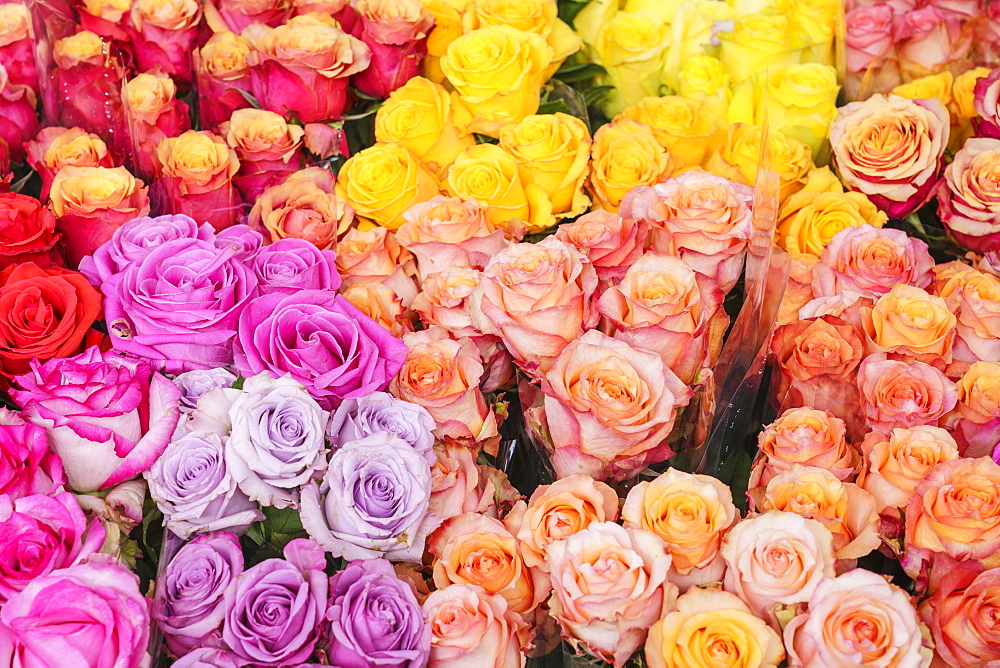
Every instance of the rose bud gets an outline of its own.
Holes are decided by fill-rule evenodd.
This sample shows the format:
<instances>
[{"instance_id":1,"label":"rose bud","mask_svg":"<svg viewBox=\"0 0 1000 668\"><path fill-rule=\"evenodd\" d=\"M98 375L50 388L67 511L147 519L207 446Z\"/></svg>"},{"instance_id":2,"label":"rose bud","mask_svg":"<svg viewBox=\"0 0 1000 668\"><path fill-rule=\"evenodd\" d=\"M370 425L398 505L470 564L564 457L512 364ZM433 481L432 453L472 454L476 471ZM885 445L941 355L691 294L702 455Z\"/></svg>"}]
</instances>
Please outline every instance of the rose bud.
<instances>
[{"instance_id":1,"label":"rose bud","mask_svg":"<svg viewBox=\"0 0 1000 668\"><path fill-rule=\"evenodd\" d=\"M24 85L37 92L39 87L33 44L31 37L32 21L27 5L20 2L10 2L0 6L0 61L5 65L10 82L15 85Z\"/></svg>"},{"instance_id":2,"label":"rose bud","mask_svg":"<svg viewBox=\"0 0 1000 668\"><path fill-rule=\"evenodd\" d=\"M35 494L50 495L68 486L61 458L49 449L44 428L26 422L15 412L2 408L0 412L0 481L0 494L14 499Z\"/></svg>"},{"instance_id":3,"label":"rose bud","mask_svg":"<svg viewBox=\"0 0 1000 668\"><path fill-rule=\"evenodd\" d=\"M80 128L49 127L41 130L33 140L25 143L26 159L33 169L39 173L42 183L40 196L43 201L48 199L51 183L61 168L66 166L87 167L115 167L114 158L101 138Z\"/></svg>"},{"instance_id":4,"label":"rose bud","mask_svg":"<svg viewBox=\"0 0 1000 668\"><path fill-rule=\"evenodd\" d=\"M194 61L198 78L199 96L199 110L204 128L214 130L223 122L229 119L233 111L251 106L241 92L250 92L250 75L247 60L251 48L248 42L238 35L227 31L214 34L195 55Z\"/></svg>"},{"instance_id":5,"label":"rose bud","mask_svg":"<svg viewBox=\"0 0 1000 668\"><path fill-rule=\"evenodd\" d=\"M259 23L274 28L284 23L290 17L292 10L291 3L287 0L209 0L205 5L206 19L209 26L214 32L218 33L230 31L239 35L245 28L254 23Z\"/></svg>"},{"instance_id":6,"label":"rose bud","mask_svg":"<svg viewBox=\"0 0 1000 668\"><path fill-rule=\"evenodd\" d=\"M132 123L130 129L133 144L140 149L135 152L135 168L138 174L149 179L155 177L155 149L164 138L178 136L191 128L188 104L176 98L177 88L172 78L158 70L137 75L125 83L124 98L129 110Z\"/></svg>"},{"instance_id":7,"label":"rose bud","mask_svg":"<svg viewBox=\"0 0 1000 668\"><path fill-rule=\"evenodd\" d=\"M332 19L323 20L320 14L292 18L287 24L271 29L258 23L247 30L245 36L253 48L247 60L251 70L251 84L254 95L264 108L305 123L333 120L340 116L347 105L347 90L348 78L367 67L371 59L371 52L366 45L339 29Z\"/></svg>"},{"instance_id":8,"label":"rose bud","mask_svg":"<svg viewBox=\"0 0 1000 668\"><path fill-rule=\"evenodd\" d=\"M0 119L0 139L4 140L8 146L11 160L21 162L24 158L23 144L37 133L39 126L36 110L37 98L35 93L28 85L12 83L4 65L0 63L0 100L3 106L4 112Z\"/></svg>"},{"instance_id":9,"label":"rose bud","mask_svg":"<svg viewBox=\"0 0 1000 668\"><path fill-rule=\"evenodd\" d=\"M220 231L237 223L242 214L242 201L231 180L240 168L240 163L234 150L228 147L222 138L208 131L190 130L175 138L169 136L157 146L155 156L159 181L155 184L158 196L163 198L161 208L190 216L198 222L209 222L216 230Z\"/></svg>"},{"instance_id":10,"label":"rose bud","mask_svg":"<svg viewBox=\"0 0 1000 668\"><path fill-rule=\"evenodd\" d=\"M84 256L92 254L97 248L110 239L115 230L125 222L149 214L150 203L146 188L141 180L135 178L123 167L110 168L102 167L78 167L68 166L61 169L53 181L50 194L50 206L57 219L57 229L62 233L67 256L72 266L76 266Z\"/></svg>"},{"instance_id":11,"label":"rose bud","mask_svg":"<svg viewBox=\"0 0 1000 668\"><path fill-rule=\"evenodd\" d=\"M384 98L420 73L421 63L427 52L427 36L434 25L434 17L424 6L421 0L358 0L355 5L359 20L353 33L371 49L371 62L369 67L353 76L352 83L358 90L372 97Z\"/></svg>"},{"instance_id":12,"label":"rose bud","mask_svg":"<svg viewBox=\"0 0 1000 668\"><path fill-rule=\"evenodd\" d=\"M11 265L31 262L43 268L64 263L56 247L56 243L60 236L55 230L56 221L52 213L33 197L14 193L0 193L0 271Z\"/></svg>"},{"instance_id":13,"label":"rose bud","mask_svg":"<svg viewBox=\"0 0 1000 668\"><path fill-rule=\"evenodd\" d=\"M261 109L241 109L233 112L230 120L220 126L220 131L229 147L235 150L240 162L240 170L234 178L234 182L247 202L255 202L264 190L285 180L291 174L299 170L302 164L302 139L304 131L301 127L287 124L279 114Z\"/></svg>"},{"instance_id":14,"label":"rose bud","mask_svg":"<svg viewBox=\"0 0 1000 668\"><path fill-rule=\"evenodd\" d=\"M286 238L299 238L310 242L322 250L333 250L337 245L337 236L347 231L353 219L354 212L335 191L335 178L331 172L319 167L310 167L290 175L283 183L268 188L258 197L249 214L248 224L273 242Z\"/></svg>"},{"instance_id":15,"label":"rose bud","mask_svg":"<svg viewBox=\"0 0 1000 668\"><path fill-rule=\"evenodd\" d=\"M133 49L138 70L148 71L158 67L176 81L182 91L190 89L194 76L192 54L198 34L202 11L201 5L195 0L135 0L131 9Z\"/></svg>"}]
</instances>

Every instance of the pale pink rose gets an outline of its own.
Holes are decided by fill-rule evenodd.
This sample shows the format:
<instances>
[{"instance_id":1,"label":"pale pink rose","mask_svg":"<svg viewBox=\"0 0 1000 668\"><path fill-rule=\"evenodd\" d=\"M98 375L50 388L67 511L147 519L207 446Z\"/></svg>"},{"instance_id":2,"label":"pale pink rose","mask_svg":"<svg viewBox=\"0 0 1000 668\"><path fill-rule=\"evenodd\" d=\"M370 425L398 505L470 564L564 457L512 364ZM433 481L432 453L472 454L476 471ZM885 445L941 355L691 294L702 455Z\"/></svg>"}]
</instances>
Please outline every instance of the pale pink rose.
<instances>
[{"instance_id":1,"label":"pale pink rose","mask_svg":"<svg viewBox=\"0 0 1000 668\"><path fill-rule=\"evenodd\" d=\"M372 282L382 283L392 288L401 299L405 308L411 304L417 293L417 286L413 277L416 271L412 255L398 243L393 232L384 227L375 227L364 231L355 228L348 231L336 245L336 264L343 281L344 289L354 285Z\"/></svg>"},{"instance_id":2,"label":"pale pink rose","mask_svg":"<svg viewBox=\"0 0 1000 668\"><path fill-rule=\"evenodd\" d=\"M885 359L885 355L871 355L859 367L857 382L860 393L862 407L870 428L888 434L893 428L908 428L919 425L934 425L955 407L958 397L956 385L937 369L921 362L909 363Z\"/></svg>"},{"instance_id":3,"label":"pale pink rose","mask_svg":"<svg viewBox=\"0 0 1000 668\"><path fill-rule=\"evenodd\" d=\"M765 619L772 619L773 607L780 605L790 605L807 602L820 582L835 575L834 567L833 536L820 522L805 518L795 513L772 511L740 521L727 535L720 551L727 567L724 582L725 590L735 594L748 605L755 614Z\"/></svg>"},{"instance_id":4,"label":"pale pink rose","mask_svg":"<svg viewBox=\"0 0 1000 668\"><path fill-rule=\"evenodd\" d=\"M624 218L618 214L602 210L598 210L583 215L574 222L560 225L555 234L556 238L576 248L585 255L595 267L599 280L609 284L619 280L641 254L648 230L646 223L630 218Z\"/></svg>"},{"instance_id":5,"label":"pale pink rose","mask_svg":"<svg viewBox=\"0 0 1000 668\"><path fill-rule=\"evenodd\" d=\"M599 313L591 307L590 299L596 288L598 280L593 267L579 251L558 239L547 237L538 244L520 243L511 245L493 257L483 270L481 281L471 296L474 325L483 333L494 334L502 338L520 367L530 374L540 374L546 372L565 347L579 338L583 331L595 325Z\"/></svg>"},{"instance_id":6,"label":"pale pink rose","mask_svg":"<svg viewBox=\"0 0 1000 668\"><path fill-rule=\"evenodd\" d=\"M942 428L925 425L919 425L908 429L896 428L887 435L876 431L869 434L862 446L865 450L865 467L857 483L876 498L879 512L899 508L904 508L917 487L931 469L938 463L959 458L959 451L954 438Z\"/></svg>"},{"instance_id":7,"label":"pale pink rose","mask_svg":"<svg viewBox=\"0 0 1000 668\"><path fill-rule=\"evenodd\" d=\"M938 214L945 228L953 239L962 246L978 252L995 251L1000 250L1000 186L995 175L1000 168L1000 139L983 137L969 139L944 171L944 177L937 190ZM992 88L980 87L988 79L980 79L977 85L977 106L980 99L980 93L1000 97L1000 70L996 70L996 82ZM993 99L992 108L996 109L997 99ZM986 110L976 109L982 114Z\"/></svg>"},{"instance_id":8,"label":"pale pink rose","mask_svg":"<svg viewBox=\"0 0 1000 668\"><path fill-rule=\"evenodd\" d=\"M521 668L526 661L520 647L527 644L528 629L521 616L511 611L503 596L490 594L480 587L462 584L451 584L430 594L423 604L424 615L431 630L431 646L428 666L432 668L442 667L455 668Z\"/></svg>"},{"instance_id":9,"label":"pale pink rose","mask_svg":"<svg viewBox=\"0 0 1000 668\"><path fill-rule=\"evenodd\" d=\"M903 76L907 79L916 79L939 71L954 62L960 61L968 55L971 45L972 30L963 30L963 19L955 14L945 12L930 3L922 7L904 14L900 20L896 47Z\"/></svg>"},{"instance_id":10,"label":"pale pink rose","mask_svg":"<svg viewBox=\"0 0 1000 668\"><path fill-rule=\"evenodd\" d=\"M765 427L757 439L761 460L751 473L750 486L766 485L775 475L790 469L793 464L821 467L830 471L840 480L845 481L854 477L857 456L846 440L846 426L843 420L824 410L816 410L807 406L787 410L776 420Z\"/></svg>"},{"instance_id":11,"label":"pale pink rose","mask_svg":"<svg viewBox=\"0 0 1000 668\"><path fill-rule=\"evenodd\" d=\"M665 439L673 428L678 408L688 405L693 392L664 365L657 353L632 347L627 343L607 336L596 330L590 330L567 346L544 376L544 417L552 442L552 463L559 477L585 472L599 479L615 480L630 476L654 462L665 459L672 453Z\"/></svg>"},{"instance_id":12,"label":"pale pink rose","mask_svg":"<svg viewBox=\"0 0 1000 668\"><path fill-rule=\"evenodd\" d=\"M888 58L892 52L895 39L895 13L888 3L877 3L870 6L856 6L845 13L847 68L848 72L856 73L863 72L873 65Z\"/></svg>"},{"instance_id":13,"label":"pale pink rose","mask_svg":"<svg viewBox=\"0 0 1000 668\"><path fill-rule=\"evenodd\" d=\"M848 320L843 314L859 303L870 305L874 302L870 299L865 299L856 293L844 293L844 294L826 297L818 297L811 300L801 307L798 313L798 319L802 320L827 316L831 316Z\"/></svg>"},{"instance_id":14,"label":"pale pink rose","mask_svg":"<svg viewBox=\"0 0 1000 668\"><path fill-rule=\"evenodd\" d=\"M1000 361L1000 277L971 268L955 272L947 281L937 287L937 294L956 307L957 320L953 356L955 364L946 370L953 377L965 371L969 364L979 361Z\"/></svg>"},{"instance_id":15,"label":"pale pink rose","mask_svg":"<svg viewBox=\"0 0 1000 668\"><path fill-rule=\"evenodd\" d=\"M645 642L648 628L673 606L678 594L677 587L666 580L671 561L662 541L653 533L645 530L624 528L612 522L599 522L548 547L546 559L552 578L553 595L549 602L551 612L562 627L563 635L573 646L616 666L623 666Z\"/></svg>"},{"instance_id":16,"label":"pale pink rose","mask_svg":"<svg viewBox=\"0 0 1000 668\"><path fill-rule=\"evenodd\" d=\"M478 329L474 326L469 305L469 298L480 281L481 275L479 270L469 267L457 267L436 273L426 275L423 280L420 292L413 301L411 307L419 316L425 326L438 325L445 328L455 337L474 337L480 334Z\"/></svg>"},{"instance_id":17,"label":"pale pink rose","mask_svg":"<svg viewBox=\"0 0 1000 668\"><path fill-rule=\"evenodd\" d=\"M993 362L975 362L957 382L958 397L957 412L960 418L953 427L955 438L961 449L963 456L974 457L994 454L994 449L1000 442L1000 364Z\"/></svg>"},{"instance_id":18,"label":"pale pink rose","mask_svg":"<svg viewBox=\"0 0 1000 668\"><path fill-rule=\"evenodd\" d=\"M436 461L431 468L432 485L429 508L429 512L444 520L469 512L496 516L496 508L494 504L495 486L481 473L476 461L476 452L468 447L447 442L434 445Z\"/></svg>"},{"instance_id":19,"label":"pale pink rose","mask_svg":"<svg viewBox=\"0 0 1000 668\"><path fill-rule=\"evenodd\" d=\"M413 325L402 304L402 300L393 289L382 283L360 283L352 286L342 291L342 296L360 311L399 338L405 334L413 331Z\"/></svg>"},{"instance_id":20,"label":"pale pink rose","mask_svg":"<svg viewBox=\"0 0 1000 668\"><path fill-rule=\"evenodd\" d=\"M952 14L960 17L966 19L976 16L984 11L984 4L991 4L982 0L923 0L924 5L935 7L946 14Z\"/></svg>"},{"instance_id":21,"label":"pale pink rose","mask_svg":"<svg viewBox=\"0 0 1000 668\"><path fill-rule=\"evenodd\" d=\"M924 646L923 634L912 598L900 588L890 584L881 575L861 569L855 569L835 578L824 579L816 588L808 603L808 610L793 618L784 629L784 639L790 668L836 668L861 665L882 668L926 668L931 662L931 649Z\"/></svg>"}]
</instances>

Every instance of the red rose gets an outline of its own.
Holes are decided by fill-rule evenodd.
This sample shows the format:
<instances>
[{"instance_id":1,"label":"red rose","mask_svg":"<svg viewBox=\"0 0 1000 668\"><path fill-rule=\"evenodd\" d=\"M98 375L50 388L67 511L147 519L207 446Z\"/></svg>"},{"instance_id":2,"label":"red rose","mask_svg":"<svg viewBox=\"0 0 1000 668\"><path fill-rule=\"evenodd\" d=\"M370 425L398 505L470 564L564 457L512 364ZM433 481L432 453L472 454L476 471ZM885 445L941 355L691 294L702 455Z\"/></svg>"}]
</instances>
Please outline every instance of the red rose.
<instances>
[{"instance_id":1,"label":"red rose","mask_svg":"<svg viewBox=\"0 0 1000 668\"><path fill-rule=\"evenodd\" d=\"M33 262L45 268L54 264L62 264L62 259L54 247L60 235L55 230L55 217L34 198L14 193L0 193L0 271L13 264Z\"/></svg>"}]
</instances>

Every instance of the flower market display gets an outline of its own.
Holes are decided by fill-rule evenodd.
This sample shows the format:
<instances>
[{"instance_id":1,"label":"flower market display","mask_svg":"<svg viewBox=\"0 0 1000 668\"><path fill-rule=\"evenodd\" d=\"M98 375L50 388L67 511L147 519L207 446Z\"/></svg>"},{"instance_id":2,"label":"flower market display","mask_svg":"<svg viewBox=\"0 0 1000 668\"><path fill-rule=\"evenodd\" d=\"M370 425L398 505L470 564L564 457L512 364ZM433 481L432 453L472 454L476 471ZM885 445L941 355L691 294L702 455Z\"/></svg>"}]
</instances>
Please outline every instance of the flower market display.
<instances>
[{"instance_id":1,"label":"flower market display","mask_svg":"<svg viewBox=\"0 0 1000 668\"><path fill-rule=\"evenodd\" d=\"M474 667L825 668L983 668L1000 665L1000 2L966 0L0 0L0 668Z\"/></svg>"}]
</instances>

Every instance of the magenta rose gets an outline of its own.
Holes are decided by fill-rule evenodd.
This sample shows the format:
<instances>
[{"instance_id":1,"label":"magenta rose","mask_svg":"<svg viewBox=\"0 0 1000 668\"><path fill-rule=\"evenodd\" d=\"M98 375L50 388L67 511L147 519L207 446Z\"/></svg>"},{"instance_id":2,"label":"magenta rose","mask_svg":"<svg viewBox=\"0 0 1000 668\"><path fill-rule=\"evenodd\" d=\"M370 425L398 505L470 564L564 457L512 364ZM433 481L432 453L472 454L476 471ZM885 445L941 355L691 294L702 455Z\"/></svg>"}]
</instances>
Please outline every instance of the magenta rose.
<instances>
[{"instance_id":1,"label":"magenta rose","mask_svg":"<svg viewBox=\"0 0 1000 668\"><path fill-rule=\"evenodd\" d=\"M62 459L70 485L77 492L87 492L108 488L135 477L147 470L166 448L179 419L178 403L180 392L166 377L152 371L147 363L127 358L93 347L74 357L31 363L31 371L14 379L21 390L12 390L11 395L23 408L22 415L27 421L46 428L50 448Z\"/></svg>"},{"instance_id":2,"label":"magenta rose","mask_svg":"<svg viewBox=\"0 0 1000 668\"><path fill-rule=\"evenodd\" d=\"M263 247L263 235L244 224L231 226L217 233L214 244L219 248L229 248L234 252L237 259L245 263L251 262Z\"/></svg>"},{"instance_id":3,"label":"magenta rose","mask_svg":"<svg viewBox=\"0 0 1000 668\"><path fill-rule=\"evenodd\" d=\"M243 661L234 654L222 649L203 647L186 654L180 659L172 664L172 668L241 668Z\"/></svg>"},{"instance_id":4,"label":"magenta rose","mask_svg":"<svg viewBox=\"0 0 1000 668\"><path fill-rule=\"evenodd\" d=\"M407 346L353 306L341 296L326 290L303 290L290 295L270 294L254 299L242 313L234 346L236 367L246 378L266 370L276 376L288 374L307 389L325 410L333 409L344 399L362 397L376 391L383 391L402 366L407 356Z\"/></svg>"},{"instance_id":5,"label":"magenta rose","mask_svg":"<svg viewBox=\"0 0 1000 668\"><path fill-rule=\"evenodd\" d=\"M34 494L48 494L67 484L61 459L49 450L44 428L24 422L16 413L0 408L0 494L8 495L13 499Z\"/></svg>"},{"instance_id":6,"label":"magenta rose","mask_svg":"<svg viewBox=\"0 0 1000 668\"><path fill-rule=\"evenodd\" d=\"M335 291L341 286L341 279L335 264L336 255L333 251L319 250L312 242L292 237L279 240L263 248L250 263L259 282L260 294L265 295L275 293L286 295L294 294L302 290L322 290Z\"/></svg>"},{"instance_id":7,"label":"magenta rose","mask_svg":"<svg viewBox=\"0 0 1000 668\"><path fill-rule=\"evenodd\" d=\"M36 112L36 96L33 90L26 85L12 83L4 66L0 63L0 106L4 110L0 117L0 139L5 140L8 145L11 159L15 162L23 161L25 155L22 145L33 138L39 130L39 124Z\"/></svg>"}]
</instances>

